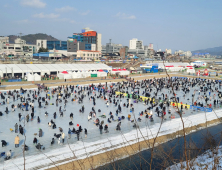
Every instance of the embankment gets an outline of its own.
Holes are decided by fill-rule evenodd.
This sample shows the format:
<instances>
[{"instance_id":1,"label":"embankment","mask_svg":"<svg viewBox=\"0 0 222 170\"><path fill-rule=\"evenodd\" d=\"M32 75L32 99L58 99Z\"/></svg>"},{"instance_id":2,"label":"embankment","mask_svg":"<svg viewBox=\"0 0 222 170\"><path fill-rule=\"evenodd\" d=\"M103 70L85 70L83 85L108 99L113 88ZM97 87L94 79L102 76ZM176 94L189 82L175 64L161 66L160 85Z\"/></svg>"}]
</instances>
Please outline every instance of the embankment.
<instances>
[{"instance_id":1,"label":"embankment","mask_svg":"<svg viewBox=\"0 0 222 170\"><path fill-rule=\"evenodd\" d=\"M147 149L152 148L154 140L153 138L148 140L140 141L134 144L111 150L110 149L110 148L104 148L104 153L101 153L96 155L90 156L84 159L71 161L71 159L68 159L60 162L61 165L60 165L56 167L49 168L49 170L56 170L60 169L60 170L64 169L68 170L79 169L95 169L96 167L104 165L108 163L113 162L118 159L121 159L137 153L143 150ZM205 123L201 123L190 127L185 128L185 131L186 135L195 131L214 125L218 124L222 122L222 118L211 120ZM174 139L180 136L183 136L183 130L178 130L178 131L168 134L157 137L155 141L155 145L166 142L170 140ZM70 163L63 163L67 161ZM106 152L106 149L110 150ZM87 153L90 155L93 153Z\"/></svg>"}]
</instances>

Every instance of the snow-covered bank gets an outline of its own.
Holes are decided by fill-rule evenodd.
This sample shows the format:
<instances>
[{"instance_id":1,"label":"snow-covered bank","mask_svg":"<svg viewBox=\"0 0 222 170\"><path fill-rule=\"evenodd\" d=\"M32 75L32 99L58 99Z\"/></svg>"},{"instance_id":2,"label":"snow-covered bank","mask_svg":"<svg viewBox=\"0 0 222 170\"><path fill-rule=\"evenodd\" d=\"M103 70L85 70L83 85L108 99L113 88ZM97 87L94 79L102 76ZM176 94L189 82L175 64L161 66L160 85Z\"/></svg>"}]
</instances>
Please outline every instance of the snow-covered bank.
<instances>
[{"instance_id":1,"label":"snow-covered bank","mask_svg":"<svg viewBox=\"0 0 222 170\"><path fill-rule=\"evenodd\" d=\"M220 146L218 147L212 151L210 150L206 151L205 153L190 161L189 160L189 165L191 169L200 170L206 169L213 170L211 169L220 170L222 169L222 146ZM166 170L186 170L186 162L180 162L182 163L178 163L167 168Z\"/></svg>"},{"instance_id":2,"label":"snow-covered bank","mask_svg":"<svg viewBox=\"0 0 222 170\"><path fill-rule=\"evenodd\" d=\"M54 164L59 165L68 163L76 159L73 159L74 156L73 153L77 159L82 159L105 152L125 146L137 143L139 141L147 140L153 138L157 134L160 124L157 123L149 127L142 128L137 135L137 130L133 130L129 132L123 134L124 137L120 134L116 136L105 139L98 140L93 142L84 142L84 143L80 141L74 144L70 144L70 147L68 145L62 148L58 149L54 149L46 153L42 154L34 155L26 157L26 169L46 169L50 167L54 167ZM187 128L201 124L207 121L211 121L217 119L218 117L222 117L222 110L217 110L216 112L206 113L206 118L204 113L200 113L186 117L184 117L185 128ZM165 135L174 133L182 129L182 124L180 118L177 118L163 123L160 130L159 137ZM0 165L0 169L18 169L18 167L23 170L23 165L24 161L22 157L7 161ZM73 152L72 153L70 149L71 148Z\"/></svg>"}]
</instances>

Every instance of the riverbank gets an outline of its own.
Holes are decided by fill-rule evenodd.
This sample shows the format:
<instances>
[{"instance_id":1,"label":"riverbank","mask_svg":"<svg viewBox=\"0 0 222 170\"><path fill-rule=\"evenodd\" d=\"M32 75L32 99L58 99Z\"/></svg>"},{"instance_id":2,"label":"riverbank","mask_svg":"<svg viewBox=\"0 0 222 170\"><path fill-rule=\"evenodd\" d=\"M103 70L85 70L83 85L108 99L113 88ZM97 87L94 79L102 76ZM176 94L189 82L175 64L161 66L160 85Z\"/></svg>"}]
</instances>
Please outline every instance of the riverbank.
<instances>
[{"instance_id":1,"label":"riverbank","mask_svg":"<svg viewBox=\"0 0 222 170\"><path fill-rule=\"evenodd\" d=\"M132 139L127 140L127 141L123 139L124 143L120 146L119 144L115 146L114 145L110 148L103 148L104 153L100 153L96 154L95 152L88 153L88 157L84 159L76 160L72 162L68 162L72 160L72 157L68 160L64 160L64 161L59 163L63 165L57 165L57 167L48 168L51 170L62 169L94 169L99 166L105 165L106 164L135 154L143 150L151 148L155 139L151 138L153 139L143 140L147 138L147 136L141 137L143 136L139 135L139 138L134 141ZM205 115L209 121L198 120L199 124L195 124L195 122L193 122L195 125L188 127L187 123L188 119L186 119L185 125L185 129L186 135L195 131L214 125L221 123L222 119L221 120L222 115L221 111L217 111L217 116L212 112L211 114L219 117L219 119L215 118L215 119L210 120L213 116L209 116L209 112ZM168 141L180 137L178 136L183 136L183 131L181 127L180 130L170 129L166 127L170 125L163 124L161 128L166 128L163 132L161 129L159 135L156 139L155 146L157 145ZM155 131L151 127L150 131L152 131L154 136L156 135ZM197 119L199 115L200 114L194 115ZM174 132L167 134L170 131L174 131ZM126 139L127 139L127 135L124 135ZM141 129L142 133L144 132L143 129ZM179 121L181 120L177 120L175 121ZM194 120L196 119L191 119ZM135 142L137 143L132 143Z\"/></svg>"}]
</instances>

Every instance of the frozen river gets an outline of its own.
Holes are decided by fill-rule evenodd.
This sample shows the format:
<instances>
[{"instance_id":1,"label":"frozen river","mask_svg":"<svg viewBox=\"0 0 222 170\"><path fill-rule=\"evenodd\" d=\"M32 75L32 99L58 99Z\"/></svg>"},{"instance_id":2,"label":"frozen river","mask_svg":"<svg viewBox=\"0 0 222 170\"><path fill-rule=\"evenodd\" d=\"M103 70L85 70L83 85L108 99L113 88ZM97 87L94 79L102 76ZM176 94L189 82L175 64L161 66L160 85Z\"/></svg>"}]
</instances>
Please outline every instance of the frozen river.
<instances>
[{"instance_id":1,"label":"frozen river","mask_svg":"<svg viewBox=\"0 0 222 170\"><path fill-rule=\"evenodd\" d=\"M31 119L31 109L29 106L29 111L23 111L17 107L13 113L11 107L12 104L16 105L20 103L20 99L13 101L13 97L10 97L10 103L3 105L3 99L1 99L0 111L4 112L0 119L0 140L4 140L7 142L7 146L1 147L0 152L7 152L8 150L12 150L12 159L8 161L4 161L3 156L0 160L0 168L9 166L8 169L13 168L12 164L16 164L16 160L23 156L21 145L23 145L25 139L23 135L10 131L10 128L14 129L15 122L23 126L26 137L26 145L29 146L29 150L25 152L28 161L35 158L43 153L47 153L58 148L58 152L62 152L63 148L67 148L68 143L71 144L75 144L75 147L83 143L87 144L104 140L108 138L114 138L122 133L125 134L129 134L134 130L132 122L127 119L128 114L132 114L132 119L134 115L130 112L130 108L123 107L123 103L127 103L127 98L123 98L117 103L121 105L122 111L117 117L116 113L117 107L111 102L107 108L106 102L108 101L96 97L96 104L94 107L96 111L96 117L94 117L88 121L88 116L93 106L93 101L89 100L90 96L96 95L100 94L97 90L93 90L88 96L87 92L83 92L86 96L80 104L76 101L70 101L78 93L74 93L66 100L69 100L65 108L63 99L57 108L56 103L56 93L53 98L51 93L49 93L52 98L48 101L49 105L45 106L44 102L42 102L42 108L38 108L38 101L34 100L35 116L33 121L25 122L25 128L24 125L24 119L28 113ZM159 126L162 118L158 117L153 108L154 121L152 122L144 116L140 116L139 113L150 107L142 102L134 103L134 99L130 99L134 106L134 112L136 119L139 117L143 120L137 124L142 128ZM196 101L205 103L204 98L200 99L198 93L200 87L196 86L190 89L190 92L183 97L184 93L182 90L176 91L177 97L179 97L181 102L190 105L192 104L191 95L197 90L195 97ZM83 130L85 128L89 131L86 137L84 131L80 133L80 141L77 141L77 134L72 134L70 139L68 139L68 129L73 129L74 126L78 130L77 124L81 125ZM108 124L109 133L100 134L99 127L93 123L96 118L104 121L104 125ZM60 133L58 127L62 127L65 134L66 135L64 144L57 144L58 139L55 138L54 133ZM206 114L195 111L189 109L187 110L184 109L185 113L182 117L187 117L191 115L199 114L204 117ZM179 118L178 113L177 115L171 105L167 110L165 123L173 121L167 111L171 109L171 113L175 113L175 119ZM33 143L34 136L38 139L38 143L41 143L45 148L45 150L38 151ZM167 94L169 98L174 96L165 88L158 92L157 98L162 97L162 93ZM121 132L116 130L117 118L125 115L125 119L121 120ZM20 140L20 147L15 149L14 141L15 137L19 134ZM115 120L110 123L106 122L110 112L112 112ZM58 128L54 129L48 126L48 124L52 118L55 123ZM40 127L43 131L43 137L39 137L33 134L38 133ZM59 117L59 107L62 106L64 117ZM46 97L46 92L42 89L38 97ZM31 96L35 89L31 89L31 93L28 91L22 95L26 98L29 93ZM85 108L84 113L79 113L79 108L80 110L83 104ZM21 122L19 122L18 113L22 113L23 117ZM145 89L138 86L141 97L144 90ZM4 113L6 106L10 109L8 114ZM74 115L73 120L69 118L71 111ZM58 113L56 119L52 117L54 112ZM215 99L218 99L217 92L212 92L211 95L217 94L216 95ZM55 139L55 144L51 145L52 137ZM69 122L72 120L74 125L70 127ZM40 116L40 123L37 123L37 117ZM82 86L77 86L74 90L78 90ZM107 118L100 118L104 113ZM151 95L153 97L155 90L152 90ZM133 92L130 87L128 90L129 93ZM48 116L44 116L46 111L49 113ZM213 105L213 100L207 102ZM109 98L107 93L105 97ZM62 93L64 93L64 89L62 89ZM204 95L202 91L200 95ZM54 102L54 106L50 104ZM215 109L219 108L219 105L215 108ZM97 111L101 108L101 112ZM112 85L109 82L108 86ZM83 87L89 85L82 85ZM51 91L53 87L48 90ZM112 84L116 88L115 84ZM6 99L7 95L5 95Z\"/></svg>"}]
</instances>

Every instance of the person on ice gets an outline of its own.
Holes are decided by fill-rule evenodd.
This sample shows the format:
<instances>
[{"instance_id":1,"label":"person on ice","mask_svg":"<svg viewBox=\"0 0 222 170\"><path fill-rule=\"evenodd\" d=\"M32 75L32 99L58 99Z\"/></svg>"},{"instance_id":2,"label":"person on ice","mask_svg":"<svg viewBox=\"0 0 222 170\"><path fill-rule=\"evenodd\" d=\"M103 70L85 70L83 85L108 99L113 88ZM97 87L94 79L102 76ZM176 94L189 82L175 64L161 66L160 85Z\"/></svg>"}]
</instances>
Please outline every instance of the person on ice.
<instances>
[{"instance_id":1,"label":"person on ice","mask_svg":"<svg viewBox=\"0 0 222 170\"><path fill-rule=\"evenodd\" d=\"M14 145L15 143L15 148L19 147L19 145L20 139L18 135L15 137Z\"/></svg>"},{"instance_id":2,"label":"person on ice","mask_svg":"<svg viewBox=\"0 0 222 170\"><path fill-rule=\"evenodd\" d=\"M9 150L6 154L5 160L9 160L11 157L11 150Z\"/></svg>"}]
</instances>

